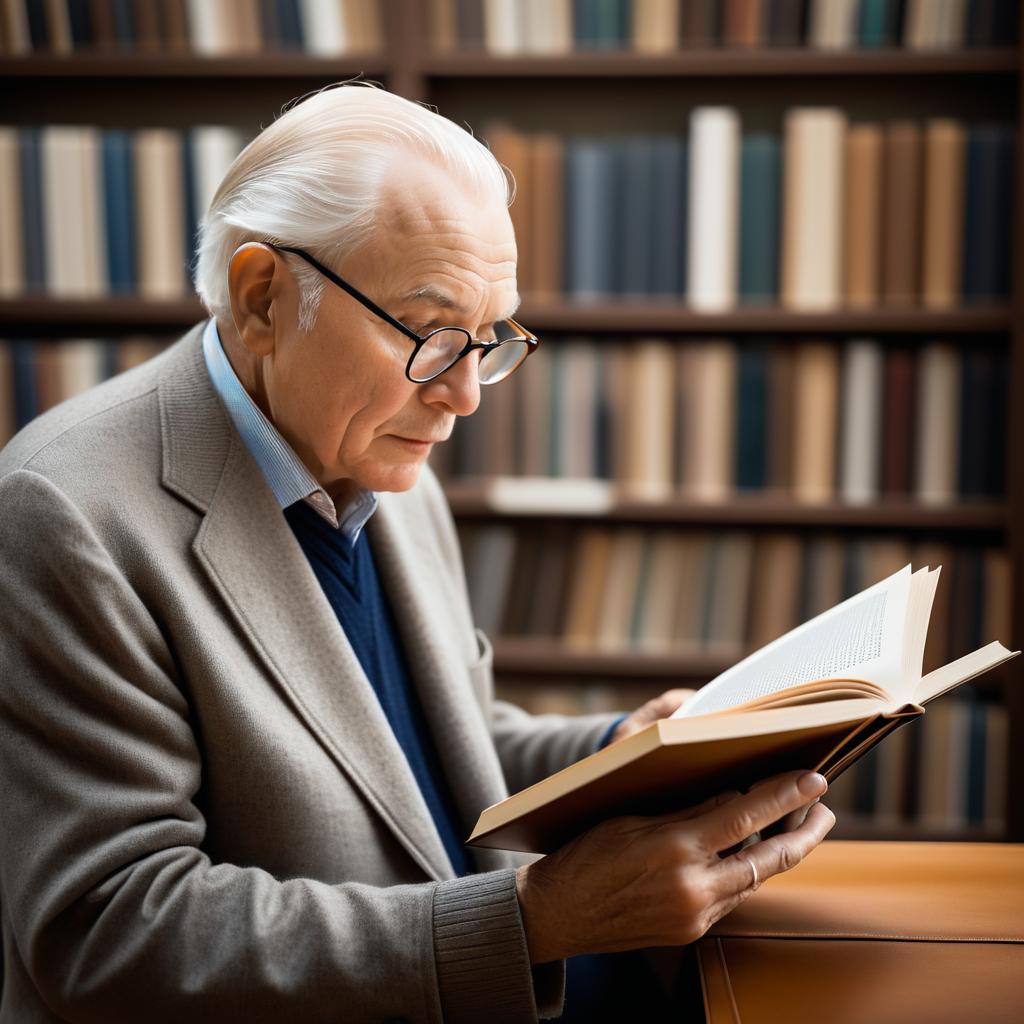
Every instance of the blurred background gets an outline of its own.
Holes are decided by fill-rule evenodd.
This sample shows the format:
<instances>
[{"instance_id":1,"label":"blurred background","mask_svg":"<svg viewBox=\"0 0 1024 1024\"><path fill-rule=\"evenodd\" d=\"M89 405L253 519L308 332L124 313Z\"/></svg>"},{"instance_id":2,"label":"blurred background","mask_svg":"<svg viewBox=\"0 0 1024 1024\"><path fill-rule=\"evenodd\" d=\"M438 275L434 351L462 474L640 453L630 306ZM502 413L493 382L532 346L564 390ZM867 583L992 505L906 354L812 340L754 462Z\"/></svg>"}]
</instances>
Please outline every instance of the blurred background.
<instances>
[{"instance_id":1,"label":"blurred background","mask_svg":"<svg viewBox=\"0 0 1024 1024\"><path fill-rule=\"evenodd\" d=\"M1022 79L1018 0L0 0L0 443L51 405L151 356L202 317L189 276L197 223L234 155L295 96L358 75L437 109L483 138L515 178L523 321L544 343L517 376L492 390L435 458L459 526L478 623L492 637L500 692L536 712L631 708L671 685L701 685L746 653L908 563L944 566L926 657L926 671L993 639L1024 646L1024 349L1019 140ZM1018 661L932 706L923 722L901 731L836 784L831 795L844 837L1024 839L1024 677Z\"/></svg>"}]
</instances>

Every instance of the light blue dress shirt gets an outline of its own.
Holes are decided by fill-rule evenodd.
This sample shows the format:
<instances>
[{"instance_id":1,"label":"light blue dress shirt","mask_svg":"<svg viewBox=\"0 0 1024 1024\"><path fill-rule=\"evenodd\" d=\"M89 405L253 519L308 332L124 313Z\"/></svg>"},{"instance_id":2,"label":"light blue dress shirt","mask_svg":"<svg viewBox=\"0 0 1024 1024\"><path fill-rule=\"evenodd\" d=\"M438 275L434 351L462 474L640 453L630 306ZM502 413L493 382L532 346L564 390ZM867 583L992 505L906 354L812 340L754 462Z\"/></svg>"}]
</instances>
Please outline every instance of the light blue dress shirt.
<instances>
[{"instance_id":1,"label":"light blue dress shirt","mask_svg":"<svg viewBox=\"0 0 1024 1024\"><path fill-rule=\"evenodd\" d=\"M377 508L378 498L374 492L360 489L345 509L339 511L333 500L317 482L309 470L243 387L224 352L215 321L211 317L203 333L203 349L205 361L212 383L242 440L259 467L282 511L299 500L305 501L323 518L341 531L353 545L362 529Z\"/></svg>"}]
</instances>

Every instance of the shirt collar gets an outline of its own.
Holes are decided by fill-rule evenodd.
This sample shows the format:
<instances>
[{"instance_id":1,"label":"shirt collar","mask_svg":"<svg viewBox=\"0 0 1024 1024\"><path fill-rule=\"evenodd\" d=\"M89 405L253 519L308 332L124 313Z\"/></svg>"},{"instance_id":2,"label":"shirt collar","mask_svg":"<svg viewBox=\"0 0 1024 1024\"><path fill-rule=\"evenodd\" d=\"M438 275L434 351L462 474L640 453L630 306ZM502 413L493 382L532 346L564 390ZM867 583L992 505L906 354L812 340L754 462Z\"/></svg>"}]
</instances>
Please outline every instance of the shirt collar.
<instances>
[{"instance_id":1,"label":"shirt collar","mask_svg":"<svg viewBox=\"0 0 1024 1024\"><path fill-rule=\"evenodd\" d=\"M211 381L246 447L258 465L282 511L301 499L354 544L366 523L377 508L378 496L373 492L361 488L346 507L340 510L286 441L256 404L238 379L223 349L215 321L211 317L203 333L203 353Z\"/></svg>"}]
</instances>

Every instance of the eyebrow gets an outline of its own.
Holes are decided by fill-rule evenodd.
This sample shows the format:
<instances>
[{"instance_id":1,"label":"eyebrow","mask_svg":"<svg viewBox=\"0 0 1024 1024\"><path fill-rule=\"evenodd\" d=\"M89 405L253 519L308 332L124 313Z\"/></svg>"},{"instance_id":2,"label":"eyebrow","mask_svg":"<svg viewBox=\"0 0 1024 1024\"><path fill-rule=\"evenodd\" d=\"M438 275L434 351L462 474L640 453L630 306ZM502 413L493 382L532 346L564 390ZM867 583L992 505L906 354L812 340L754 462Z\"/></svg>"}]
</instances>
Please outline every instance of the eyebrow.
<instances>
[{"instance_id":1,"label":"eyebrow","mask_svg":"<svg viewBox=\"0 0 1024 1024\"><path fill-rule=\"evenodd\" d=\"M401 301L405 303L415 301L427 301L439 307L450 310L464 316L468 311L465 307L458 303L447 293L433 285L425 285L406 294ZM521 297L518 293L510 310L498 319L507 319L513 316L521 304Z\"/></svg>"}]
</instances>

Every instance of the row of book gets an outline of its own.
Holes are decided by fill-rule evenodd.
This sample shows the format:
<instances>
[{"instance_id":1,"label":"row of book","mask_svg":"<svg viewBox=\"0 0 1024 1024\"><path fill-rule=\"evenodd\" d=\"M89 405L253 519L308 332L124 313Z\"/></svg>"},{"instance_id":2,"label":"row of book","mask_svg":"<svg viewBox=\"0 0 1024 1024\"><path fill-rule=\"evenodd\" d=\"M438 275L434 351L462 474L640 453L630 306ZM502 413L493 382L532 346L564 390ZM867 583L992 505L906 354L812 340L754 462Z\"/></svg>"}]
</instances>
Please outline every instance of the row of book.
<instances>
[{"instance_id":1,"label":"row of book","mask_svg":"<svg viewBox=\"0 0 1024 1024\"><path fill-rule=\"evenodd\" d=\"M788 530L700 529L541 521L524 525L463 522L460 527L468 584L477 625L493 637L527 637L553 641L572 651L673 653L737 659L908 564L943 567L925 653L925 671L938 667L993 640L1012 638L1010 562L1005 550L973 544L952 545L936 540L910 541L904 536L803 534Z\"/></svg>"},{"instance_id":2,"label":"row of book","mask_svg":"<svg viewBox=\"0 0 1024 1024\"><path fill-rule=\"evenodd\" d=\"M91 52L220 56L254 54L270 51L299 52L322 56L381 51L382 45L381 0L46 0L2 0L0 7L0 53L14 54Z\"/></svg>"},{"instance_id":3,"label":"row of book","mask_svg":"<svg viewBox=\"0 0 1024 1024\"><path fill-rule=\"evenodd\" d=\"M135 367L162 351L167 341L146 336L128 337L116 341L80 339L61 341L0 340L0 448L15 432L37 416L63 401L92 387L113 375Z\"/></svg>"},{"instance_id":4,"label":"row of book","mask_svg":"<svg viewBox=\"0 0 1024 1024\"><path fill-rule=\"evenodd\" d=\"M458 422L449 443L436 449L431 462L442 477L519 476L609 480L629 496L656 500L678 495L700 501L723 501L740 492L771 492L809 503L870 503L886 497L911 498L930 505L1001 495L1005 490L1008 367L1005 347L971 341L959 347L939 340L912 347L859 338L847 342L698 340L679 342L643 338L627 343L572 338L542 344L519 372L499 387L485 389L475 416Z\"/></svg>"},{"instance_id":5,"label":"row of book","mask_svg":"<svg viewBox=\"0 0 1024 1024\"><path fill-rule=\"evenodd\" d=\"M432 0L432 38L437 51L482 50L494 55L565 54L580 50L632 50L639 53L663 53L682 48L731 48L802 47L833 51L901 47L918 52L1016 44L1017 6L1014 0L726 0Z\"/></svg>"},{"instance_id":6,"label":"row of book","mask_svg":"<svg viewBox=\"0 0 1024 1024\"><path fill-rule=\"evenodd\" d=\"M90 126L0 127L0 296L44 291L56 297L97 297L109 294L137 294L149 298L176 298L190 293L188 268L195 251L198 225L226 171L243 145L241 134L231 128L206 126L184 131L167 129L103 130Z\"/></svg>"},{"instance_id":7,"label":"row of book","mask_svg":"<svg viewBox=\"0 0 1024 1024\"><path fill-rule=\"evenodd\" d=\"M619 296L683 298L696 310L715 312L750 304L778 304L793 311L923 305L938 308L1003 299L1008 295L1013 198L1014 130L1003 124L969 124L950 118L859 123L837 108L795 108L785 112L781 132L744 130L740 111L729 107L697 107L690 114L688 136L638 134L564 137L551 132L525 133L498 123L485 132L493 152L517 180L517 198L510 209L519 245L520 289L546 298L564 294L583 301Z\"/></svg>"},{"instance_id":8,"label":"row of book","mask_svg":"<svg viewBox=\"0 0 1024 1024\"><path fill-rule=\"evenodd\" d=\"M930 704L925 716L893 734L831 784L824 801L837 815L839 836L851 838L872 834L910 837L917 828L923 833L955 839L969 829L971 834L997 838L1005 834L1009 755L1009 715L1005 705L968 689L966 694L948 695ZM632 710L670 684L611 683L594 681L544 682L510 679L500 675L496 687L498 696L537 714L581 714Z\"/></svg>"}]
</instances>

